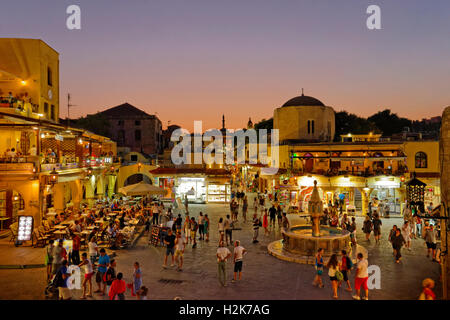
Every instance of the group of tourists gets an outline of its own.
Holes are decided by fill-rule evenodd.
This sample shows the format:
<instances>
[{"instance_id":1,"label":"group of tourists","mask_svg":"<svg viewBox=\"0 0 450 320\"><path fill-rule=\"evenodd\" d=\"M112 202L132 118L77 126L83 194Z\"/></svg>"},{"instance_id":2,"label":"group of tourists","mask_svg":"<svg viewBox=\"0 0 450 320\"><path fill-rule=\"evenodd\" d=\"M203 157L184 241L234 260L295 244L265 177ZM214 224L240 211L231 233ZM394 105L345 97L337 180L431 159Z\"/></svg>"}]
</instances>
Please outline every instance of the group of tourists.
<instances>
[{"instance_id":1,"label":"group of tourists","mask_svg":"<svg viewBox=\"0 0 450 320\"><path fill-rule=\"evenodd\" d=\"M363 300L368 300L368 260L364 258L363 253L358 253L356 265L354 267L352 259L347 254L346 250L342 250L340 260L336 254L332 254L325 265L323 257L324 250L319 247L315 261L315 277L313 282L313 286L318 286L319 288L323 288L322 275L323 275L324 267L328 268L328 275L332 286L333 296L334 299L338 299L338 288L340 288L343 282L347 285L346 291L353 292L349 278L350 273L354 268L355 272L355 278L354 282L356 293L353 298L357 300L361 300L361 290L361 286L364 290L365 296L362 297Z\"/></svg>"},{"instance_id":2,"label":"group of tourists","mask_svg":"<svg viewBox=\"0 0 450 320\"><path fill-rule=\"evenodd\" d=\"M67 253L62 244L62 240L58 241L56 246L52 246L53 241L47 246L47 259L52 259L52 271L54 275L52 278L52 285L58 289L58 298L62 300L68 300L72 299L72 290L70 281L76 282L72 278L77 275L75 268L84 268L84 275L82 283L82 296L79 298L83 300L89 297L93 298L93 293L103 296L107 295L110 300L124 300L127 287L131 290L133 296L137 296L137 300L147 300L148 288L142 285L142 273L140 267L139 262L134 262L133 273L133 282L128 284L123 279L123 273L116 271L117 263L107 255L104 248L98 249L97 247L90 244L89 248L89 252L84 252L81 256L81 262L77 265L69 265L67 258ZM93 288L92 279L94 275L97 286L97 290L93 292ZM95 250L96 255L98 251L98 261L93 260L97 257L91 250Z\"/></svg>"}]
</instances>

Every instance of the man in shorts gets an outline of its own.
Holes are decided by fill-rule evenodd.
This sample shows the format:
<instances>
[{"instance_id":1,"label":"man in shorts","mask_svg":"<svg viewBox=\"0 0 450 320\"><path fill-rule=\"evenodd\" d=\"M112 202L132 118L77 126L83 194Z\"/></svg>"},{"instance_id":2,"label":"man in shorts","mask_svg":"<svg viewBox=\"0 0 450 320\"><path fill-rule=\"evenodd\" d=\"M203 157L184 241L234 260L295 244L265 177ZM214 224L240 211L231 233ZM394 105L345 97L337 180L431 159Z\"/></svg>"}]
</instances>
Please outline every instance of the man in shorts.
<instances>
[{"instance_id":1,"label":"man in shorts","mask_svg":"<svg viewBox=\"0 0 450 320\"><path fill-rule=\"evenodd\" d=\"M237 240L235 242L234 255L233 259L234 263L234 277L232 281L233 284L237 279L237 273L239 273L239 280L241 280L242 276L242 264L243 256L247 251L244 247L240 246L240 242L241 241Z\"/></svg>"},{"instance_id":2,"label":"man in shorts","mask_svg":"<svg viewBox=\"0 0 450 320\"><path fill-rule=\"evenodd\" d=\"M174 254L175 240L176 238L171 229L169 229L167 234L164 239L164 245L165 243L167 247L166 248L165 260L164 261L163 268L166 268L167 266L167 260L169 255L171 254L172 256L172 260L171 267L175 266L174 265Z\"/></svg>"},{"instance_id":3,"label":"man in shorts","mask_svg":"<svg viewBox=\"0 0 450 320\"><path fill-rule=\"evenodd\" d=\"M429 257L431 252L432 261L436 261L436 253L437 243L436 239L437 237L437 233L433 225L430 224L426 229L425 234L425 239L427 247L427 258Z\"/></svg>"},{"instance_id":4,"label":"man in shorts","mask_svg":"<svg viewBox=\"0 0 450 320\"><path fill-rule=\"evenodd\" d=\"M196 238L196 234L198 229L198 223L196 222L194 217L192 217L191 220L190 228L191 236L191 240L193 241L193 245L192 248L196 248L197 244Z\"/></svg>"},{"instance_id":5,"label":"man in shorts","mask_svg":"<svg viewBox=\"0 0 450 320\"><path fill-rule=\"evenodd\" d=\"M182 271L183 261L183 256L185 248L186 241L184 237L181 234L181 232L177 232L176 236L175 245L175 261L178 265L177 269L178 271Z\"/></svg>"},{"instance_id":6,"label":"man in shorts","mask_svg":"<svg viewBox=\"0 0 450 320\"><path fill-rule=\"evenodd\" d=\"M63 260L62 262L62 266L60 268L57 272L56 278L58 279L57 284L59 291L59 299L64 300L69 300L72 298L70 289L68 288L67 283L67 279L71 276L69 275L67 266L68 264L67 260Z\"/></svg>"},{"instance_id":7,"label":"man in shorts","mask_svg":"<svg viewBox=\"0 0 450 320\"><path fill-rule=\"evenodd\" d=\"M358 252L357 259L355 281L356 296L355 294L353 297L356 300L360 300L360 290L361 286L362 286L365 292L365 297L362 299L368 300L368 284L367 286L368 278L368 261L367 259L363 259L363 254Z\"/></svg>"},{"instance_id":8,"label":"man in shorts","mask_svg":"<svg viewBox=\"0 0 450 320\"><path fill-rule=\"evenodd\" d=\"M98 261L98 265L96 277L96 281L98 288L99 289L94 292L97 293L101 293L101 295L105 295L106 287L106 282L103 281L104 274L105 274L110 263L110 259L106 252L104 248L103 248L101 249L100 250L100 255Z\"/></svg>"}]
</instances>

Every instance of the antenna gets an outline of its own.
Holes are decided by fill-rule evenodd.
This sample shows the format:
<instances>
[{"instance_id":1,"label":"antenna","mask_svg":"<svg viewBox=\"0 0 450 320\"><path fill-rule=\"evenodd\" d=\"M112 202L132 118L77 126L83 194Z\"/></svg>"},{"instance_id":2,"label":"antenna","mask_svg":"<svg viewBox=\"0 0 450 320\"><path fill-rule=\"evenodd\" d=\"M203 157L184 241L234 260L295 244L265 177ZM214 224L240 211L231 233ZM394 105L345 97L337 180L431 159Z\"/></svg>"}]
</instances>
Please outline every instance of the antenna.
<instances>
[{"instance_id":1,"label":"antenna","mask_svg":"<svg viewBox=\"0 0 450 320\"><path fill-rule=\"evenodd\" d=\"M68 99L67 106L67 126L69 129L70 125L70 107L77 106L70 103L70 101L71 97L69 92L67 95Z\"/></svg>"}]
</instances>

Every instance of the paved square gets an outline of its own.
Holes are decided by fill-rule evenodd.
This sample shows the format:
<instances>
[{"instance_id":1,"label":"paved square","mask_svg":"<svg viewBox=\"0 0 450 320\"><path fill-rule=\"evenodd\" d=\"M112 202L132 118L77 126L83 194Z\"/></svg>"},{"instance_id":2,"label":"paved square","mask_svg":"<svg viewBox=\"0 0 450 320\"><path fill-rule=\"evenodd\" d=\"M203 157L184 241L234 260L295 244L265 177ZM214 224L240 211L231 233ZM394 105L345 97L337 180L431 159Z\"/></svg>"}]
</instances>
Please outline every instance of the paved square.
<instances>
[{"instance_id":1,"label":"paved square","mask_svg":"<svg viewBox=\"0 0 450 320\"><path fill-rule=\"evenodd\" d=\"M139 260L143 274L143 284L149 288L149 299L172 299L177 296L183 299L310 299L318 300L332 299L332 288L326 272L323 278L325 287L321 289L312 286L314 271L313 266L293 263L280 260L268 254L267 245L271 242L281 238L278 226L266 237L261 227L258 244L252 244L252 222L243 223L240 213L238 227L242 230L233 230L233 240L238 239L249 252L244 258L243 275L242 281L231 284L233 263L227 262L228 286L223 288L219 283L217 275L217 264L215 255L219 237L217 226L219 218L229 213L229 205L211 204L202 205L189 204L191 216L197 217L199 212L207 213L210 218L210 242L198 241L197 248L193 249L191 244L187 246L184 256L184 267L181 273L174 268L162 269L165 250L161 247L154 247L148 244L148 236L143 235L133 249L116 250L117 272L122 272L127 283L132 281L133 263ZM389 300L410 299L417 299L421 291L421 281L428 276L435 280L437 298L441 298L440 269L439 265L426 258L426 248L424 240L412 240L412 251L403 249L403 262L397 265L394 261L390 244L387 240L387 235L393 224L401 225L403 219L397 218L383 219L381 244L376 245L373 237L370 244L366 242L361 230L362 218L357 218L357 242L369 250L369 265L378 265L381 269L381 290L370 290L370 299L385 299ZM46 285L44 267L35 269L13 270L0 269L0 299L44 299L44 289ZM32 251L32 257L27 257L34 263L44 263L44 249L15 248L9 243L10 252ZM339 299L352 299L350 293L340 288ZM19 254L17 263L22 263L27 259ZM81 295L81 290L72 290L75 298ZM136 299L127 291L126 299ZM249 208L248 216L253 215L253 209ZM93 299L104 299L95 294ZM353 273L351 280L353 285Z\"/></svg>"}]
</instances>

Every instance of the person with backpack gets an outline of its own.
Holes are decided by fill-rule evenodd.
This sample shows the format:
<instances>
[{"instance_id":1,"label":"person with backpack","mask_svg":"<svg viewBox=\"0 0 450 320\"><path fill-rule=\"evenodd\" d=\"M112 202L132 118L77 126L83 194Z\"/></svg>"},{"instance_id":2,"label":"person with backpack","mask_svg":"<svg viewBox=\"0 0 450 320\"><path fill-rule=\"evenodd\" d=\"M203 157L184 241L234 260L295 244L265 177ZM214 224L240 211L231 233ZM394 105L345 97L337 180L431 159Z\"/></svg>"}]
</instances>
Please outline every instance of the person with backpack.
<instances>
[{"instance_id":1,"label":"person with backpack","mask_svg":"<svg viewBox=\"0 0 450 320\"><path fill-rule=\"evenodd\" d=\"M373 226L372 221L371 221L369 216L366 216L363 224L363 228L362 229L366 236L366 239L369 243L370 241L370 235L372 231Z\"/></svg>"},{"instance_id":2,"label":"person with backpack","mask_svg":"<svg viewBox=\"0 0 450 320\"><path fill-rule=\"evenodd\" d=\"M55 278L55 284L59 291L59 299L64 300L69 300L72 298L70 289L68 288L67 283L67 279L71 276L68 272L68 267L67 269L68 262L67 260L63 260L59 269L56 273Z\"/></svg>"},{"instance_id":3,"label":"person with backpack","mask_svg":"<svg viewBox=\"0 0 450 320\"><path fill-rule=\"evenodd\" d=\"M332 254L327 264L327 268L329 269L328 273L330 280L332 284L333 293L333 297L334 299L338 299L337 290L339 281L342 281L342 273L339 271L340 265L336 254Z\"/></svg>"},{"instance_id":4,"label":"person with backpack","mask_svg":"<svg viewBox=\"0 0 450 320\"><path fill-rule=\"evenodd\" d=\"M344 290L351 292L352 292L352 290L350 282L348 276L348 274L351 270L353 266L353 262L352 262L350 257L348 257L346 250L341 250L342 257L340 266L340 270L343 276L343 281L345 281L346 282L348 287ZM342 281L339 282L339 287L341 287Z\"/></svg>"},{"instance_id":5,"label":"person with backpack","mask_svg":"<svg viewBox=\"0 0 450 320\"><path fill-rule=\"evenodd\" d=\"M198 229L198 223L196 222L194 217L192 217L191 220L191 225L190 223L191 229L191 240L193 241L193 245L192 248L196 248L197 244L196 239L196 233Z\"/></svg>"}]
</instances>

